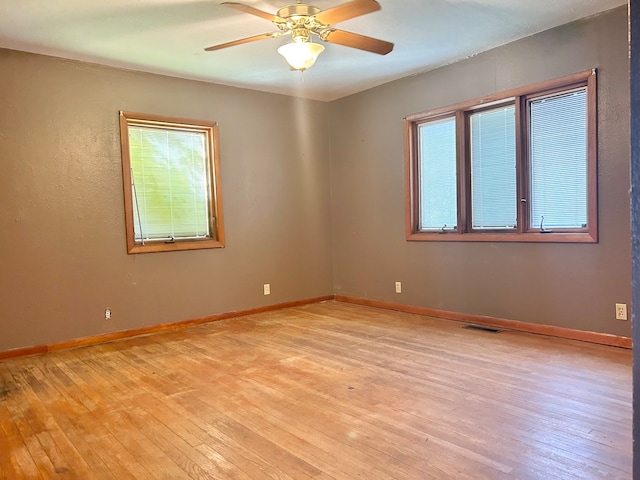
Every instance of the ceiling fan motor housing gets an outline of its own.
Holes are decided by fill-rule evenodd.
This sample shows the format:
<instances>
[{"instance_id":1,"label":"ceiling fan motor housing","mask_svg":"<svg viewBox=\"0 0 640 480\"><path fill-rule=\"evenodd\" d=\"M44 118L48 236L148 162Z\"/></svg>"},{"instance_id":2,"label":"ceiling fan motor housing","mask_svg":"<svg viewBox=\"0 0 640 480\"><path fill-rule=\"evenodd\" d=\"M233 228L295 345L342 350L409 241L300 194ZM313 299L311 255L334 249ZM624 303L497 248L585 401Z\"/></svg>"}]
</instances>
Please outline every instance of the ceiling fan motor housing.
<instances>
[{"instance_id":1,"label":"ceiling fan motor housing","mask_svg":"<svg viewBox=\"0 0 640 480\"><path fill-rule=\"evenodd\" d=\"M290 5L282 8L277 11L277 16L285 19L293 17L298 17L313 16L321 12L321 9L312 5L299 3L294 5Z\"/></svg>"}]
</instances>

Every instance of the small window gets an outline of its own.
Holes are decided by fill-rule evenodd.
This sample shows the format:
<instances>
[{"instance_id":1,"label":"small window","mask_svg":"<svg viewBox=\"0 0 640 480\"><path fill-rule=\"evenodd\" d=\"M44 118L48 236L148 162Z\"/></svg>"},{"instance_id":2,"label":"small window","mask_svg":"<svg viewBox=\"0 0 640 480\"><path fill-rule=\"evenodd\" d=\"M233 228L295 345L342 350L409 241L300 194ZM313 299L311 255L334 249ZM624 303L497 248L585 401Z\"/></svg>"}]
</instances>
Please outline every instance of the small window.
<instances>
[{"instance_id":1,"label":"small window","mask_svg":"<svg viewBox=\"0 0 640 480\"><path fill-rule=\"evenodd\" d=\"M127 245L129 253L140 253L224 247L224 242L220 189L217 124L213 123L121 112L120 117Z\"/></svg>"},{"instance_id":2,"label":"small window","mask_svg":"<svg viewBox=\"0 0 640 480\"><path fill-rule=\"evenodd\" d=\"M405 119L407 240L457 241L597 242L597 155L596 76L593 70L463 103L409 116Z\"/></svg>"}]
</instances>

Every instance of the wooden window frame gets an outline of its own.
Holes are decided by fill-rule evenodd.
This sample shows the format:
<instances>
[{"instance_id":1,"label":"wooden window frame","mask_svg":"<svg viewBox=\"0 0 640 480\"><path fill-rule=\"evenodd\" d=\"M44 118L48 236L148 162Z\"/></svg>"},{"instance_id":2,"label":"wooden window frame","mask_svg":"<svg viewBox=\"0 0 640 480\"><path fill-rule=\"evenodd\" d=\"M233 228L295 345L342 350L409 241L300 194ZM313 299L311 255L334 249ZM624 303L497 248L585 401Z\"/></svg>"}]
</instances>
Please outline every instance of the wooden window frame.
<instances>
[{"instance_id":1,"label":"wooden window frame","mask_svg":"<svg viewBox=\"0 0 640 480\"><path fill-rule=\"evenodd\" d=\"M120 128L122 163L127 250L129 254L161 252L203 249L220 248L225 247L224 238L224 226L222 208L218 126L216 122L211 122L141 113L127 112L120 111ZM129 137L129 126L145 126L171 130L193 131L205 134L208 156L209 188L208 203L210 215L208 219L211 236L203 239L177 239L170 241L157 241L141 242L135 240L134 213L134 204L132 182Z\"/></svg>"},{"instance_id":2,"label":"wooden window frame","mask_svg":"<svg viewBox=\"0 0 640 480\"><path fill-rule=\"evenodd\" d=\"M597 115L596 68L558 78L447 106L409 115L404 120L405 166L405 213L406 239L410 241L444 241L594 243L598 242L597 162ZM528 102L534 99L578 88L585 88L587 96L587 227L580 229L554 229L553 233L543 233L538 229L529 227L529 141ZM471 189L469 119L471 113L508 104L515 104L516 126L516 183L518 204L517 209L517 225L515 231L498 230L480 231L471 228ZM439 118L456 117L456 128L458 225L456 230L440 232L420 230L419 166L418 125Z\"/></svg>"}]
</instances>

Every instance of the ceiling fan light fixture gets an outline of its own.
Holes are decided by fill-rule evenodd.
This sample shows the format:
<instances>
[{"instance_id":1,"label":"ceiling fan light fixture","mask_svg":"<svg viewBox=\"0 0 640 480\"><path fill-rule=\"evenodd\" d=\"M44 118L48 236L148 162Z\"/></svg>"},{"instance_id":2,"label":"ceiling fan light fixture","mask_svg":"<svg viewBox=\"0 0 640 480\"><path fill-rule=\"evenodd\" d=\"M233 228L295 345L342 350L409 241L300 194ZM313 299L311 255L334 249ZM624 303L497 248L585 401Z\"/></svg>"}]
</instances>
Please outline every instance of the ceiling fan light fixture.
<instances>
[{"instance_id":1,"label":"ceiling fan light fixture","mask_svg":"<svg viewBox=\"0 0 640 480\"><path fill-rule=\"evenodd\" d=\"M313 66L319 55L324 50L324 46L306 41L295 41L281 46L277 49L278 53L282 55L293 69L303 71Z\"/></svg>"}]
</instances>

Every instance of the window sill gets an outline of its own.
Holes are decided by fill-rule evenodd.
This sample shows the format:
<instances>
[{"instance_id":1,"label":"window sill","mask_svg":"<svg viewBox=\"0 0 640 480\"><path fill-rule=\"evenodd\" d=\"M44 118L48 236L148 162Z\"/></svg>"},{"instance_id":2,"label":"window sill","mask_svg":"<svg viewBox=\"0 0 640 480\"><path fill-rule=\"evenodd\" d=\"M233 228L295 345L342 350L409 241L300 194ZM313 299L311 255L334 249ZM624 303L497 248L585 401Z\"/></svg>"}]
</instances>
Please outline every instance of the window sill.
<instances>
[{"instance_id":1,"label":"window sill","mask_svg":"<svg viewBox=\"0 0 640 480\"><path fill-rule=\"evenodd\" d=\"M155 242L151 242L144 245L137 244L129 247L127 252L130 254L163 252L190 250L203 249L224 248L224 244L222 242L215 240L196 240L194 241L178 241L171 243Z\"/></svg>"},{"instance_id":2,"label":"window sill","mask_svg":"<svg viewBox=\"0 0 640 480\"><path fill-rule=\"evenodd\" d=\"M406 241L463 242L498 242L521 243L598 243L597 236L586 232L566 233L568 232L548 233L467 233L463 234L453 233L442 233L419 232L407 234Z\"/></svg>"}]
</instances>

